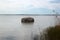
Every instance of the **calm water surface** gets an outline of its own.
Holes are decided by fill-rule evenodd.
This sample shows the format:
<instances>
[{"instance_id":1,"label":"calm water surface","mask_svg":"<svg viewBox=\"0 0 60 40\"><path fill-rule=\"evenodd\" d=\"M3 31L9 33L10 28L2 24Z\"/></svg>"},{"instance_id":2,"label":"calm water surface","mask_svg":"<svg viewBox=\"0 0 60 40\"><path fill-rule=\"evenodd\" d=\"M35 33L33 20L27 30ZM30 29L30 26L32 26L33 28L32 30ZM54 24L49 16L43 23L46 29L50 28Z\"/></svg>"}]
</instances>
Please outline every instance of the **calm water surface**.
<instances>
[{"instance_id":1,"label":"calm water surface","mask_svg":"<svg viewBox=\"0 0 60 40\"><path fill-rule=\"evenodd\" d=\"M0 16L0 40L33 40L30 38L35 37L33 36L40 33L38 32L40 32L45 28L50 26L54 26L56 21L56 20L55 16ZM29 24L25 24L21 23L21 18L23 18L24 17L33 17L35 20L36 21L32 24L33 23Z\"/></svg>"}]
</instances>

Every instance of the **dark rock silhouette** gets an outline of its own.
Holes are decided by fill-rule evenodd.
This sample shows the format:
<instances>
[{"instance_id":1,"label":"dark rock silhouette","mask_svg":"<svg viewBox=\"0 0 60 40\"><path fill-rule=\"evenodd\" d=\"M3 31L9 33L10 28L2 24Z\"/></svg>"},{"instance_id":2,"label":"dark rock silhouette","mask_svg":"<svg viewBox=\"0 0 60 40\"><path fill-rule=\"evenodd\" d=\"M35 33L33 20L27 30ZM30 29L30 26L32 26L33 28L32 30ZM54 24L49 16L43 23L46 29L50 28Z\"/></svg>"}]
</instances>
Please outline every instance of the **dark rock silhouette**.
<instances>
[{"instance_id":1,"label":"dark rock silhouette","mask_svg":"<svg viewBox=\"0 0 60 40\"><path fill-rule=\"evenodd\" d=\"M30 17L25 17L27 18L22 18L21 21L23 23L33 23L34 22L34 18Z\"/></svg>"}]
</instances>

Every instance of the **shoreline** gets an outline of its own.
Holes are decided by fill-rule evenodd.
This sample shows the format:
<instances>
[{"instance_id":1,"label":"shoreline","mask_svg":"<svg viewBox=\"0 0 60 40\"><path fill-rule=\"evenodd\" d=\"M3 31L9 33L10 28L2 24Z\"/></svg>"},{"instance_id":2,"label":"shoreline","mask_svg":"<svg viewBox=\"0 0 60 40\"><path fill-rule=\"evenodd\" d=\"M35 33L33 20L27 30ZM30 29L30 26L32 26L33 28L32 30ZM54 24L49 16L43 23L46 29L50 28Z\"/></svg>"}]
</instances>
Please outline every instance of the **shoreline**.
<instances>
[{"instance_id":1,"label":"shoreline","mask_svg":"<svg viewBox=\"0 0 60 40\"><path fill-rule=\"evenodd\" d=\"M0 16L56 16L56 14L0 14ZM57 14L57 16L60 16L60 14Z\"/></svg>"}]
</instances>

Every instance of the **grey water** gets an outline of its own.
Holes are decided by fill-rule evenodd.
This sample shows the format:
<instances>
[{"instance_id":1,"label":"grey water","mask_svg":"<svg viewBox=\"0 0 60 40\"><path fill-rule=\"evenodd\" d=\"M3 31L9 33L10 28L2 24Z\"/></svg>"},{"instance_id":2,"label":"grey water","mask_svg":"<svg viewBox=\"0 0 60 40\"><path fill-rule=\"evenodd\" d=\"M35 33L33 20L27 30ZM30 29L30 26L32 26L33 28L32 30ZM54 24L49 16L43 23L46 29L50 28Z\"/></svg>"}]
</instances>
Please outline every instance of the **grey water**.
<instances>
[{"instance_id":1,"label":"grey water","mask_svg":"<svg viewBox=\"0 0 60 40\"><path fill-rule=\"evenodd\" d=\"M33 40L31 39L35 36L33 35L38 35L36 34L40 35L40 32L44 29L50 26L54 26L56 23L56 17L54 16L15 16L17 15L13 16L9 16L5 15L6 16L2 15L4 16L0 16L0 40ZM26 24L21 23L21 18L23 18L24 17L33 17L35 21L34 21L33 25L32 23L28 24L30 23Z\"/></svg>"}]
</instances>

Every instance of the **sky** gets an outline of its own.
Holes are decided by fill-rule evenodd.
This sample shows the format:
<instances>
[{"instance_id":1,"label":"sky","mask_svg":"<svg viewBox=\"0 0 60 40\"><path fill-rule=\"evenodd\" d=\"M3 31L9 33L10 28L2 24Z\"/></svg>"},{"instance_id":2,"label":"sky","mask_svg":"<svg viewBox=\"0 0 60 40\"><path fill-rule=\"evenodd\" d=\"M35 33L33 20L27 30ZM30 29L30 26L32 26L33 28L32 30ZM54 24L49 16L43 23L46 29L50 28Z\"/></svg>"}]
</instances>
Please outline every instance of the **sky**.
<instances>
[{"instance_id":1,"label":"sky","mask_svg":"<svg viewBox=\"0 0 60 40\"><path fill-rule=\"evenodd\" d=\"M52 11L54 10L59 13L60 13L60 0L0 0L0 14L54 14L56 13Z\"/></svg>"}]
</instances>

